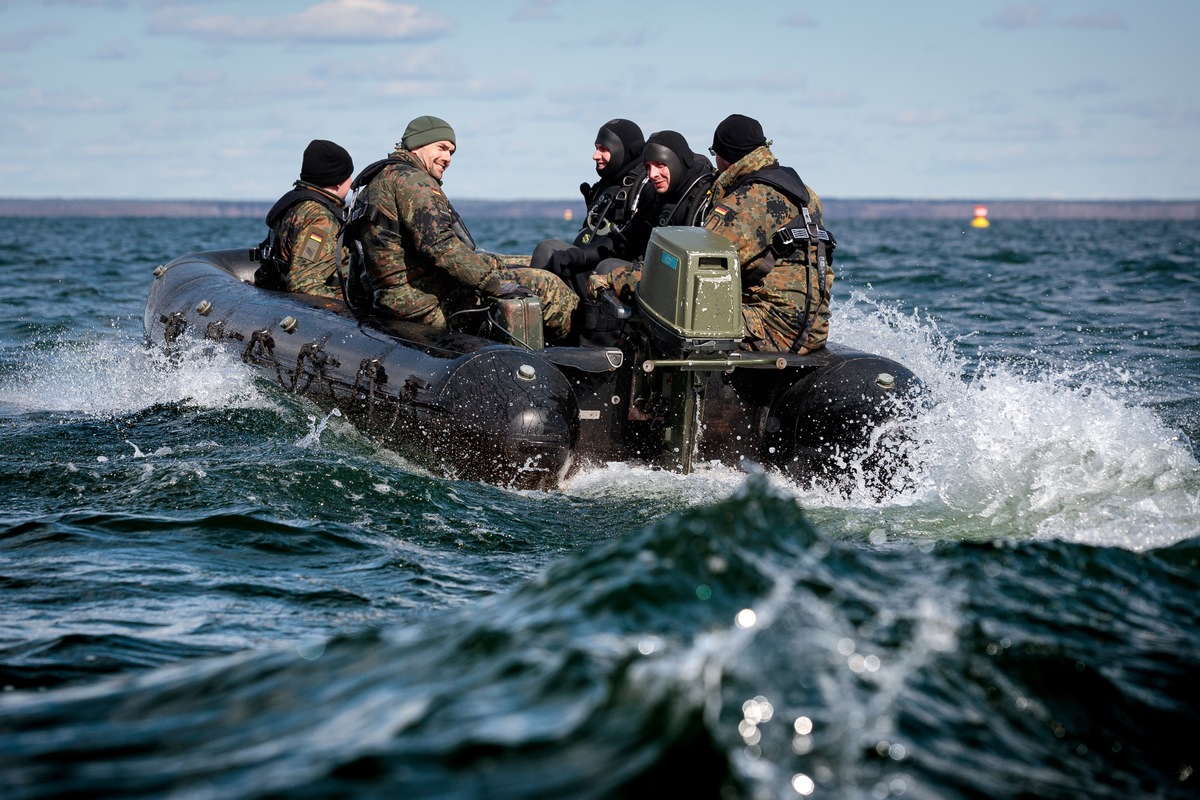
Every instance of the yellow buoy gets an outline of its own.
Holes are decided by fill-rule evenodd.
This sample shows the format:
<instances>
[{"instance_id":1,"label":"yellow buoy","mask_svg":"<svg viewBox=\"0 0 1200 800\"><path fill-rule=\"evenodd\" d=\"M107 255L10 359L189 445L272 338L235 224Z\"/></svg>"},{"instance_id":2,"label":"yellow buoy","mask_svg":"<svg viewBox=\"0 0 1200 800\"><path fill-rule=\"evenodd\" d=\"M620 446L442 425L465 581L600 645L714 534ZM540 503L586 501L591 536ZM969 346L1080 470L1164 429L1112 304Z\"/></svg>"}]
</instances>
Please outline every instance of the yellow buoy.
<instances>
[{"instance_id":1,"label":"yellow buoy","mask_svg":"<svg viewBox=\"0 0 1200 800\"><path fill-rule=\"evenodd\" d=\"M974 216L971 222L972 227L983 228L987 228L990 224L987 217L988 211L986 206L977 204L974 208Z\"/></svg>"}]
</instances>

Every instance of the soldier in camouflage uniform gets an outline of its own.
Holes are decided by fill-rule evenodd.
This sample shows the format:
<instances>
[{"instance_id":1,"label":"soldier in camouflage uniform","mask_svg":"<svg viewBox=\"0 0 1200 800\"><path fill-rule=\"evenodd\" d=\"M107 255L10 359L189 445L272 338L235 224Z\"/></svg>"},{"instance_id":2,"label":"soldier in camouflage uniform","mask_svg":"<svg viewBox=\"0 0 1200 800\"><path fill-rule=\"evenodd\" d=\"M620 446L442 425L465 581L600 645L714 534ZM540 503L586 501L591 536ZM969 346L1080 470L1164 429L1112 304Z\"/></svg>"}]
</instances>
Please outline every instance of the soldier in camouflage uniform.
<instances>
[{"instance_id":1,"label":"soldier in camouflage uniform","mask_svg":"<svg viewBox=\"0 0 1200 800\"><path fill-rule=\"evenodd\" d=\"M742 271L744 339L745 349L807 353L824 347L829 331L829 299L834 277L829 255L834 243L823 228L821 204L817 194L805 186L793 169L781 166L769 146L758 120L735 114L725 118L715 131L712 148L719 174L713 188L714 203L703 227L723 234L736 245ZM810 236L791 252L772 243L777 230L802 226Z\"/></svg>"},{"instance_id":2,"label":"soldier in camouflage uniform","mask_svg":"<svg viewBox=\"0 0 1200 800\"><path fill-rule=\"evenodd\" d=\"M544 327L548 338L560 340L567 336L578 297L556 276L548 271L507 266L505 259L493 254L476 252L469 232L441 189L442 177L457 146L454 131L444 120L425 115L412 120L390 158L365 168L355 181L356 198L347 235L361 236L363 263L352 260L351 282L359 281L370 304L386 309L400 318L446 328L448 315L476 304L476 292L497 297L537 296L542 303Z\"/></svg>"},{"instance_id":3,"label":"soldier in camouflage uniform","mask_svg":"<svg viewBox=\"0 0 1200 800\"><path fill-rule=\"evenodd\" d=\"M255 275L256 284L264 287L342 299L340 250L336 237L345 217L345 201L351 182L353 163L349 153L335 142L314 139L304 151L300 177L292 189L277 201L265 218L270 232L260 247L260 266Z\"/></svg>"},{"instance_id":4,"label":"soldier in camouflage uniform","mask_svg":"<svg viewBox=\"0 0 1200 800\"><path fill-rule=\"evenodd\" d=\"M712 204L702 227L724 234L736 247L742 272L743 349L807 353L824 347L829 331L829 298L834 276L829 256L835 243L823 227L820 201L792 169L779 165L757 121L742 115L731 115L717 127L711 151L717 162L718 176L712 188ZM609 288L628 301L640 277L639 265L591 277L587 290L592 297ZM784 246L775 235L780 229L796 233L803 228L800 248Z\"/></svg>"}]
</instances>

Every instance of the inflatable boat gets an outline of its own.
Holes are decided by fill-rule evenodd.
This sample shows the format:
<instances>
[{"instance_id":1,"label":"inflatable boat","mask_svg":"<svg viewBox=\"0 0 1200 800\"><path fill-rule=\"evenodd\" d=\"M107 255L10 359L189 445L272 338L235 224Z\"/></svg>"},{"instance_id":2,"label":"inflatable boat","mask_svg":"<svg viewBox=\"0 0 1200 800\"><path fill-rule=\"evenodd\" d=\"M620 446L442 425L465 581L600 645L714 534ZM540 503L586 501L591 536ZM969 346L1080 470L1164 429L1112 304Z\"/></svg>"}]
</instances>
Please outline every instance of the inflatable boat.
<instances>
[{"instance_id":1,"label":"inflatable boat","mask_svg":"<svg viewBox=\"0 0 1200 800\"><path fill-rule=\"evenodd\" d=\"M851 480L886 489L896 473L889 446L903 437L920 382L896 361L832 344L812 354L744 352L737 347L742 338L740 270L736 253L723 237L698 228L657 228L648 247L635 304L624 305L611 295L587 310L616 333L614 346L542 346L540 308L536 298L481 298L478 309L456 316L448 330L356 312L340 301L255 287L253 250L225 250L184 255L156 269L143 318L147 340L170 351L198 338L230 349L267 379L325 409L335 408L377 442L442 475L520 488L551 488L585 465L617 461L644 463L686 473L709 461L740 467L747 460L797 479L837 483Z\"/></svg>"}]
</instances>

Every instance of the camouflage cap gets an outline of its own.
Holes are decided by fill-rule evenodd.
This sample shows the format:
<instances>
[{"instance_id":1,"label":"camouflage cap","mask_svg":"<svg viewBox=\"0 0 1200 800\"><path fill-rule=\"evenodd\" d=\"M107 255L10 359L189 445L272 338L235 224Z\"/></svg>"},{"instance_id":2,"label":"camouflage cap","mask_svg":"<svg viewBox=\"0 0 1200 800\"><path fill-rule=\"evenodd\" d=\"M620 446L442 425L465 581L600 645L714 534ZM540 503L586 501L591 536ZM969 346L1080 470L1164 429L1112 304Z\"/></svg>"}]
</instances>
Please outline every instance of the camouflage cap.
<instances>
[{"instance_id":1,"label":"camouflage cap","mask_svg":"<svg viewBox=\"0 0 1200 800\"><path fill-rule=\"evenodd\" d=\"M401 142L401 147L410 151L435 142L444 141L456 144L455 133L449 124L438 117L426 115L413 119L405 129Z\"/></svg>"}]
</instances>

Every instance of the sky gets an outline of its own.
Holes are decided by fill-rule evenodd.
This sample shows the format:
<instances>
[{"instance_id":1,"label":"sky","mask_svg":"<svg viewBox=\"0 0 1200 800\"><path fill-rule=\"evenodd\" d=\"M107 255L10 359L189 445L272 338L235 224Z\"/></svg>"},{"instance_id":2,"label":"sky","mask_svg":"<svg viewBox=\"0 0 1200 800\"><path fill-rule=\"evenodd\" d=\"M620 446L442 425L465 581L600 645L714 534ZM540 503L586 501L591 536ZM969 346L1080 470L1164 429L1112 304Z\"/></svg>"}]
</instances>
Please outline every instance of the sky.
<instances>
[{"instance_id":1,"label":"sky","mask_svg":"<svg viewBox=\"0 0 1200 800\"><path fill-rule=\"evenodd\" d=\"M633 119L646 133L670 129L682 133L696 152L707 153L715 126L731 112L758 118L780 162L792 166L823 198L1004 199L1200 199L1200 0L1034 0L919 0L824 0L414 0L0 0L0 197L274 200L298 177L303 149L311 139L331 139L348 148L358 169L389 154L411 118L432 113L453 125L459 145L443 186L451 199L578 199L578 185L597 179L591 159L597 129L614 116Z\"/></svg>"}]
</instances>

